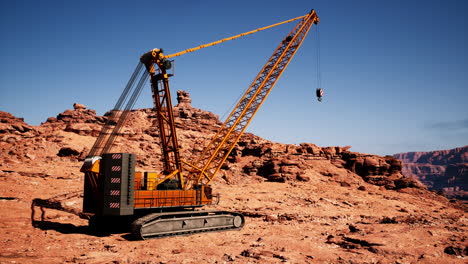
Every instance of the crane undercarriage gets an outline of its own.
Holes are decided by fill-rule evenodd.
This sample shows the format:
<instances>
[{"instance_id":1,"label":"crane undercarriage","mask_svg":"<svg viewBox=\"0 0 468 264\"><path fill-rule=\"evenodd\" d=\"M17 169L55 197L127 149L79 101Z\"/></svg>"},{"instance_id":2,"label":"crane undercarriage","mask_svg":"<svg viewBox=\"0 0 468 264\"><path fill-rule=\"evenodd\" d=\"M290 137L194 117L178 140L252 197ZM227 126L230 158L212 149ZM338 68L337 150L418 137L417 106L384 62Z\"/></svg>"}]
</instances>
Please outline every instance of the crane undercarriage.
<instances>
[{"instance_id":1,"label":"crane undercarriage","mask_svg":"<svg viewBox=\"0 0 468 264\"><path fill-rule=\"evenodd\" d=\"M132 234L135 238L142 239L146 239L166 236L183 235L206 232L211 232L233 230L241 229L245 225L245 220L243 214L227 211L177 211L179 212L156 213L147 215L134 221L132 224L131 229Z\"/></svg>"}]
</instances>

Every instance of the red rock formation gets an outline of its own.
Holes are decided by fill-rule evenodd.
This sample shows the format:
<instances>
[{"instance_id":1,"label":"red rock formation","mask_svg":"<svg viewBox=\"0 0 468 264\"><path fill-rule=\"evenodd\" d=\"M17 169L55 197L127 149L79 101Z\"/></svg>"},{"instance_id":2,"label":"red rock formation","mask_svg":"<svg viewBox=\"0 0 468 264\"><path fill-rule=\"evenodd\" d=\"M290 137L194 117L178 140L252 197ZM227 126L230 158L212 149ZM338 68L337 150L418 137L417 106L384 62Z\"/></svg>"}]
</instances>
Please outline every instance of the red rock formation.
<instances>
[{"instance_id":1,"label":"red rock formation","mask_svg":"<svg viewBox=\"0 0 468 264\"><path fill-rule=\"evenodd\" d=\"M49 132L51 131L55 131L59 129L69 132L73 132L80 135L84 135L97 136L98 135L102 125L104 124L108 117L102 116L97 116L95 110L89 109L85 106L78 103L73 103L74 110L66 110L55 117L49 117L45 123L41 124L40 128Z\"/></svg>"},{"instance_id":2,"label":"red rock formation","mask_svg":"<svg viewBox=\"0 0 468 264\"><path fill-rule=\"evenodd\" d=\"M448 150L435 151L427 152L412 152L395 154L394 157L402 160L404 164L403 167L403 174L415 179L419 180L432 189L442 191L448 195L466 199L468 199L468 146Z\"/></svg>"},{"instance_id":3,"label":"red rock formation","mask_svg":"<svg viewBox=\"0 0 468 264\"><path fill-rule=\"evenodd\" d=\"M25 123L23 118L18 118L7 112L0 111L0 142L6 142L12 144L24 138L33 137L37 134L37 131L31 126Z\"/></svg>"},{"instance_id":4,"label":"red rock formation","mask_svg":"<svg viewBox=\"0 0 468 264\"><path fill-rule=\"evenodd\" d=\"M299 145L281 144L268 141L246 132L240 139L221 171L221 177L232 183L249 181L248 179L272 181L276 182L299 181L309 181L311 176L307 176L307 171L316 169L314 164L317 160L328 161L330 165L337 169L343 169L361 177L367 182L390 189L397 189L407 187L420 187L418 183L404 177L401 173L401 162L390 156L384 157L353 152L349 151L350 146L343 147L320 147L310 143L304 143ZM97 116L95 111L87 108L83 105L75 103L74 110L66 110L55 118L50 118L37 129L43 133L42 137L57 144L53 154L64 158L81 159L90 146L76 145L62 135L57 135L57 131L64 131L89 138L97 136L109 113L104 116ZM152 124L156 124L156 117L152 109L138 109L130 112L126 123L120 131L120 138L116 142L113 151L124 151L138 154L138 165L156 170L160 169L160 160L161 156L157 128ZM199 155L205 145L217 131L221 124L217 116L207 111L191 107L191 101L189 93L182 91L178 91L178 103L174 110L183 159L189 160ZM323 169L320 174L332 177L340 174ZM341 182L350 181L341 178Z\"/></svg>"},{"instance_id":5,"label":"red rock formation","mask_svg":"<svg viewBox=\"0 0 468 264\"><path fill-rule=\"evenodd\" d=\"M189 93L185 91L180 90L178 91L177 92L177 98L178 104L175 106L180 107L186 107L190 108L191 107L191 103L192 101Z\"/></svg>"},{"instance_id":6,"label":"red rock formation","mask_svg":"<svg viewBox=\"0 0 468 264\"><path fill-rule=\"evenodd\" d=\"M0 134L12 133L13 134L21 134L29 131L34 130L32 127L25 123L23 118L18 118L7 112L0 111Z\"/></svg>"},{"instance_id":7,"label":"red rock formation","mask_svg":"<svg viewBox=\"0 0 468 264\"><path fill-rule=\"evenodd\" d=\"M438 165L443 165L459 163L468 163L468 145L466 146L457 148L449 150L445 150L425 152L412 152L396 154L393 156L401 160L405 163L414 163Z\"/></svg>"},{"instance_id":8,"label":"red rock formation","mask_svg":"<svg viewBox=\"0 0 468 264\"><path fill-rule=\"evenodd\" d=\"M0 113L3 131L0 136L15 136L19 139L14 142L0 141L0 180L3 186L0 201L4 213L0 215L3 230L2 237L7 244L0 256L0 262L30 263L32 259L39 263L121 263L123 255L128 262L207 263L231 262L240 263L275 263L280 262L303 263L394 263L396 258L400 263L463 263L466 254L466 215L446 198L421 188L405 188L417 186L416 182L404 177L401 172L401 162L393 157L384 157L349 151L350 147L322 147L309 143L297 145L275 143L248 133L243 135L212 185L222 195L220 205L209 206L208 210L229 210L243 213L249 222L238 232L204 234L188 237L170 237L171 243L162 243L155 254L148 252L148 242L127 241L127 235L116 234L98 238L88 233L86 221L65 213L46 210L45 222L31 226L31 199L55 197L64 193L78 193L75 200L68 201L66 205L80 212L83 176L79 171L83 158L94 142L96 133L107 118L96 116L94 111L76 104L73 110L69 110L35 128L6 113ZM115 142L113 152L130 152L137 154L138 170L161 171L158 130L153 126L155 115L151 108L131 111L127 122ZM214 114L179 103L174 109L183 158L187 160L197 155L220 126L220 122ZM446 171L457 170L461 167L446 166ZM20 124L27 129L17 129L11 124ZM214 247L206 247L214 242L218 241Z\"/></svg>"}]
</instances>

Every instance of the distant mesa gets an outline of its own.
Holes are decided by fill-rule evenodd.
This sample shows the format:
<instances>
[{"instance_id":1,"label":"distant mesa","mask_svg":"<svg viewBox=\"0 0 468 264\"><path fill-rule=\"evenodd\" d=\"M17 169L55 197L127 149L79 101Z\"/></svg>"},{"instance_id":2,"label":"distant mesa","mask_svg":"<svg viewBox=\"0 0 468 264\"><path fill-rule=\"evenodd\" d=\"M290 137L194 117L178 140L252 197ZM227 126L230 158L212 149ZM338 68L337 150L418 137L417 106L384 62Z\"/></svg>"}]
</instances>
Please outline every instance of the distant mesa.
<instances>
[{"instance_id":1,"label":"distant mesa","mask_svg":"<svg viewBox=\"0 0 468 264\"><path fill-rule=\"evenodd\" d=\"M395 154L394 157L403 161L403 174L412 178L420 181L430 188L430 189L443 192L446 196L468 200L468 144L467 146L446 150L423 152L412 152Z\"/></svg>"},{"instance_id":2,"label":"distant mesa","mask_svg":"<svg viewBox=\"0 0 468 264\"><path fill-rule=\"evenodd\" d=\"M426 152L411 152L395 154L394 156L399 159L400 159L405 163L418 163L422 164L443 165L461 163L468 163L468 145L466 146L452 149L448 150L442 150Z\"/></svg>"}]
</instances>

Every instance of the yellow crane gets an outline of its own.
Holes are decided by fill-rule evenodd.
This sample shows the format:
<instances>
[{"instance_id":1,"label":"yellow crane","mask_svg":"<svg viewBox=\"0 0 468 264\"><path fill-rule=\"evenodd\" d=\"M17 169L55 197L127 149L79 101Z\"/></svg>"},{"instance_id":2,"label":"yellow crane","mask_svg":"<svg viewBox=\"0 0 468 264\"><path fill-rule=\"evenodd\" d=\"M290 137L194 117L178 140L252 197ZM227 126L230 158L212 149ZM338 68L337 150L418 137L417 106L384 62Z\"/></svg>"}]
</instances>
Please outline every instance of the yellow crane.
<instances>
[{"instance_id":1,"label":"yellow crane","mask_svg":"<svg viewBox=\"0 0 468 264\"><path fill-rule=\"evenodd\" d=\"M202 232L239 229L244 225L244 217L237 212L193 210L204 205L214 204L215 199L210 184L258 110L303 42L313 24L317 24L319 19L315 11L311 10L308 14L268 26L169 55L165 55L162 49L154 49L142 55L140 61L123 92L109 116L81 169L85 174L83 209L84 214L91 215L90 225L98 230L107 226L131 224L132 232L137 238L146 239L163 236ZM217 132L198 157L186 161L181 158L174 118L169 85L172 63L171 58L228 41L296 20L300 21L283 39ZM136 155L129 153L111 153L111 148L145 82L150 79L162 153L163 171L153 177L144 172L135 172Z\"/></svg>"}]
</instances>

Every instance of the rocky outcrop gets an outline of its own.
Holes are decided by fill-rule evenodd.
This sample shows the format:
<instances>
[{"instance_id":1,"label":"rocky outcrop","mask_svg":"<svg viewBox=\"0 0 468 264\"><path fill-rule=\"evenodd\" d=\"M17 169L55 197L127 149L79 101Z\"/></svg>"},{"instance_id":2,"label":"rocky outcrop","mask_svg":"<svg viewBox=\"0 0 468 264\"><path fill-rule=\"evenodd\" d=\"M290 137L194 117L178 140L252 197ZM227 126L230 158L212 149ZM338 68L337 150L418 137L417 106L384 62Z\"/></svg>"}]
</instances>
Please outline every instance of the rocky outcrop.
<instances>
[{"instance_id":1,"label":"rocky outcrop","mask_svg":"<svg viewBox=\"0 0 468 264\"><path fill-rule=\"evenodd\" d=\"M75 133L81 135L94 136L98 135L103 124L106 122L107 118L106 116L100 116L96 115L96 111L91 109L87 109L87 107L83 105L78 103L73 104L74 109L72 110L68 109L61 113L55 117L49 117L45 123L41 124L40 128L47 133L53 131L62 130Z\"/></svg>"},{"instance_id":2,"label":"rocky outcrop","mask_svg":"<svg viewBox=\"0 0 468 264\"><path fill-rule=\"evenodd\" d=\"M401 161L398 160L391 156L387 156L383 157L375 155L371 155L353 152L343 152L342 159L346 162L345 167L355 173L361 176L367 182L380 186L384 186L388 189L399 189L409 187L422 188L421 184L405 176L401 173L402 165Z\"/></svg>"},{"instance_id":3,"label":"rocky outcrop","mask_svg":"<svg viewBox=\"0 0 468 264\"><path fill-rule=\"evenodd\" d=\"M74 103L73 106L75 110L85 110L87 107L82 104L78 103Z\"/></svg>"},{"instance_id":4,"label":"rocky outcrop","mask_svg":"<svg viewBox=\"0 0 468 264\"><path fill-rule=\"evenodd\" d=\"M193 107L191 105L192 100L190 97L190 93L189 93L185 91L180 90L178 91L177 92L177 97L178 105L177 103L176 107L184 107L189 108Z\"/></svg>"},{"instance_id":5,"label":"rocky outcrop","mask_svg":"<svg viewBox=\"0 0 468 264\"><path fill-rule=\"evenodd\" d=\"M426 185L431 189L444 192L448 196L456 197L464 199L468 199L468 146L448 150L435 151L427 152L413 152L396 154L393 156L403 161L403 174L420 181Z\"/></svg>"},{"instance_id":6,"label":"rocky outcrop","mask_svg":"<svg viewBox=\"0 0 468 264\"><path fill-rule=\"evenodd\" d=\"M98 124L102 125L108 119L105 117L96 115L96 110L88 109L83 105L76 103L72 106L74 106L74 110L66 110L58 115L56 118L50 118L45 122L56 122L68 124L79 123L85 123Z\"/></svg>"},{"instance_id":7,"label":"rocky outcrop","mask_svg":"<svg viewBox=\"0 0 468 264\"><path fill-rule=\"evenodd\" d=\"M177 96L178 104L173 108L174 115L176 119L176 123L177 127L184 130L199 131L203 131L207 130L216 131L220 127L221 123L218 116L210 112L195 108L191 106L192 100L189 93L184 91L177 91Z\"/></svg>"},{"instance_id":8,"label":"rocky outcrop","mask_svg":"<svg viewBox=\"0 0 468 264\"><path fill-rule=\"evenodd\" d=\"M292 181L310 181L309 177L305 176L307 169L314 169L314 161L319 160L325 160L329 161L331 165L339 169L345 169L360 176L367 182L379 186L383 186L388 189L398 189L410 187L417 188L423 188L420 183L410 178L404 176L401 172L402 165L400 161L390 156L383 157L379 156L354 152L349 151L350 146L342 147L320 147L314 144L309 143L305 143L298 145L291 145L275 143L259 139L247 134L247 136L243 137L232 153L228 162L240 163L244 160L249 160L242 168L243 172L251 176L259 176L264 178L269 181L281 182ZM334 174L329 172L321 172L327 176L334 176Z\"/></svg>"},{"instance_id":9,"label":"rocky outcrop","mask_svg":"<svg viewBox=\"0 0 468 264\"><path fill-rule=\"evenodd\" d=\"M23 118L18 118L11 114L7 112L0 111L0 142L6 142L12 144L18 141L22 138L29 137L34 137L38 132L31 126L25 123Z\"/></svg>"},{"instance_id":10,"label":"rocky outcrop","mask_svg":"<svg viewBox=\"0 0 468 264\"><path fill-rule=\"evenodd\" d=\"M320 147L311 143L303 143L299 145L275 143L246 132L234 148L220 172L221 176L226 182L233 183L255 181L287 182L294 181L310 181L312 175L329 177L346 186L363 181L390 189L397 189L409 187L421 187L417 182L403 176L401 172L402 166L400 161L390 156L384 157L350 151L351 146L341 147L336 146L328 147ZM55 117L51 117L37 128L42 133L43 149L50 148L52 153L42 153L35 156L36 159L42 158L59 157L64 159L79 160L86 156L87 149L98 135L111 112L107 113L103 116L97 116L95 111L81 104L75 103L72 110L66 110ZM115 142L112 151L135 153L138 157L138 166L151 169L156 171L160 169L161 154L159 144L159 132L156 125L157 116L153 109L137 109L129 112L125 124L119 132L119 136ZM192 101L188 92L178 91L177 95L178 103L173 109L178 136L178 140L182 158L188 161L199 155L203 148L222 125L217 115L191 106ZM23 150L15 149L7 150L19 157L24 157L29 144L33 143L25 142ZM88 142L87 146L82 144Z\"/></svg>"}]
</instances>

